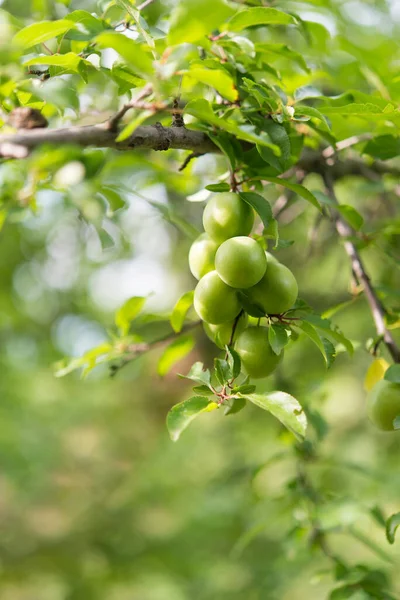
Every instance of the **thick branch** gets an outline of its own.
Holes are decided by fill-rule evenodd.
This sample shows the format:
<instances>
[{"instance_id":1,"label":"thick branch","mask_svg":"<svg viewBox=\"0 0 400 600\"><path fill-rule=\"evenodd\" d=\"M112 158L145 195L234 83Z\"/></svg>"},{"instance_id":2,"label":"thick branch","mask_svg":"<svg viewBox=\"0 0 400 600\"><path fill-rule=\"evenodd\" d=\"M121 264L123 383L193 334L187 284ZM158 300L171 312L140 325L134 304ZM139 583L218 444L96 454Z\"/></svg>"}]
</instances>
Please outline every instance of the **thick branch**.
<instances>
[{"instance_id":1,"label":"thick branch","mask_svg":"<svg viewBox=\"0 0 400 600\"><path fill-rule=\"evenodd\" d=\"M362 283L375 325L377 333L381 337L394 361L400 363L400 349L397 345L391 333L387 328L385 322L385 318L386 310L377 295L366 270L356 246L348 239L356 234L347 222L343 220L339 213L335 212L334 219L337 232L344 240L344 248L351 262L352 269L359 282ZM333 185L332 174L324 172L324 177L327 193L334 202L338 204Z\"/></svg>"},{"instance_id":2,"label":"thick branch","mask_svg":"<svg viewBox=\"0 0 400 600\"><path fill-rule=\"evenodd\" d=\"M183 127L164 127L160 124L138 127L131 136L122 142L116 143L119 131L112 131L109 122L91 126L74 126L66 128L21 130L15 133L0 135L0 158L22 158L35 148L47 144L51 145L74 144L86 147L107 147L125 150L137 148L157 150L166 150L170 148L188 150L198 155L209 153L219 153L220 149L215 145L205 133ZM380 175L387 174L400 177L400 169L380 161L376 161L368 165L362 160L357 158L348 158L344 161L329 159L324 159L320 152L309 149L305 149L296 167L306 173L311 172L323 174L328 166L334 179L339 179L346 176L355 175L366 177L372 172ZM244 142L246 148L250 145Z\"/></svg>"},{"instance_id":3,"label":"thick branch","mask_svg":"<svg viewBox=\"0 0 400 600\"><path fill-rule=\"evenodd\" d=\"M159 150L166 150L170 148L189 150L199 153L219 152L219 150L208 137L207 135L199 131L191 130L184 127L164 127L160 124L138 127L130 137L121 142L117 143L118 132L114 132L109 129L108 124L100 124L92 126L75 126L67 128L48 129L21 130L16 133L0 135L0 157L9 158L21 158L11 152L13 148L25 148L29 150L47 144L51 145L74 144L82 146L109 147L124 150L136 148Z\"/></svg>"}]
</instances>

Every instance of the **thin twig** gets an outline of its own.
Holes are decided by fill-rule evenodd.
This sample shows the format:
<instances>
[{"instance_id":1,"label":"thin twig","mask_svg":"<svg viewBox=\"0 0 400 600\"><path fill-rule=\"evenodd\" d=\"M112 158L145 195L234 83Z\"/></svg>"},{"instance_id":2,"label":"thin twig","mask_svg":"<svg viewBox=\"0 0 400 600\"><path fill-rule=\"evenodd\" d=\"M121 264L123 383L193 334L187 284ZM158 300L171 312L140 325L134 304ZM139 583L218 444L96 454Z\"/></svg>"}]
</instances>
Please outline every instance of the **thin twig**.
<instances>
[{"instance_id":1,"label":"thin twig","mask_svg":"<svg viewBox=\"0 0 400 600\"><path fill-rule=\"evenodd\" d=\"M152 93L152 88L151 84L147 84L141 91L136 98L135 98L130 102L124 105L110 118L108 122L108 126L111 131L116 131L118 125L120 121L126 113L132 108L139 108L143 109L143 104L141 101Z\"/></svg>"},{"instance_id":2,"label":"thin twig","mask_svg":"<svg viewBox=\"0 0 400 600\"><path fill-rule=\"evenodd\" d=\"M386 309L378 297L372 284L359 253L355 245L350 239L355 233L351 226L345 221L337 211L335 211L334 220L336 229L340 237L344 238L344 248L351 262L352 269L359 282L363 285L364 290L372 315L377 333L382 339L394 361L400 363L400 349L397 345L391 333L387 328L385 322ZM339 205L334 189L333 180L330 172L325 172L323 176L326 188L326 192L335 204Z\"/></svg>"},{"instance_id":3,"label":"thin twig","mask_svg":"<svg viewBox=\"0 0 400 600\"><path fill-rule=\"evenodd\" d=\"M339 151L346 149L363 141L367 141L371 139L372 135L368 133L364 133L366 134L361 134L357 136L352 136L341 141L336 143L335 146L329 146L323 150L322 154L325 158L329 158L335 155Z\"/></svg>"},{"instance_id":4,"label":"thin twig","mask_svg":"<svg viewBox=\"0 0 400 600\"><path fill-rule=\"evenodd\" d=\"M152 3L155 0L146 0L136 8L138 9L136 10L140 10L139 11L143 9Z\"/></svg>"},{"instance_id":5,"label":"thin twig","mask_svg":"<svg viewBox=\"0 0 400 600\"><path fill-rule=\"evenodd\" d=\"M183 171L193 159L199 157L203 155L203 153L193 152L191 154L187 156L182 164L179 168L178 171Z\"/></svg>"}]
</instances>

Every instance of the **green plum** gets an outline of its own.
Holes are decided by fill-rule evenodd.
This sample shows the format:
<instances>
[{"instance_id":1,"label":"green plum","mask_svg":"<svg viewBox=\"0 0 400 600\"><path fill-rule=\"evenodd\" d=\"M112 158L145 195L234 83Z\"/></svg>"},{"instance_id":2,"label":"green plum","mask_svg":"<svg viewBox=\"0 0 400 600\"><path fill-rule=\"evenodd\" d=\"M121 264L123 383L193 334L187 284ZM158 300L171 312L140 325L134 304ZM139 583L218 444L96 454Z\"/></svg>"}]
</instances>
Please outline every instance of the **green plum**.
<instances>
[{"instance_id":1,"label":"green plum","mask_svg":"<svg viewBox=\"0 0 400 600\"><path fill-rule=\"evenodd\" d=\"M195 289L194 296L194 308L201 319L206 322L212 324L221 324L232 320L239 314L241 307L235 290L224 283L215 270L206 274L198 283Z\"/></svg>"},{"instance_id":2,"label":"green plum","mask_svg":"<svg viewBox=\"0 0 400 600\"><path fill-rule=\"evenodd\" d=\"M393 422L397 416L400 416L400 383L391 382L383 379L376 384L369 393L367 398L368 414L370 419L375 426L381 430L386 431L395 431Z\"/></svg>"},{"instance_id":3,"label":"green plum","mask_svg":"<svg viewBox=\"0 0 400 600\"><path fill-rule=\"evenodd\" d=\"M224 282L231 287L245 289L253 286L260 281L266 271L267 265L267 261L265 253L261 247L256 241L249 237L243 236L238 236L227 240L221 244L217 251L215 259L215 267L219 275Z\"/></svg>"},{"instance_id":4,"label":"green plum","mask_svg":"<svg viewBox=\"0 0 400 600\"><path fill-rule=\"evenodd\" d=\"M203 233L194 241L189 251L189 268L194 277L199 280L206 274L215 268L215 255L219 245L205 233Z\"/></svg>"},{"instance_id":5,"label":"green plum","mask_svg":"<svg viewBox=\"0 0 400 600\"><path fill-rule=\"evenodd\" d=\"M235 348L241 359L242 365L249 376L253 378L262 378L271 374L283 358L283 350L278 356L274 353L268 340L268 328L264 327L249 327L239 335L236 341Z\"/></svg>"},{"instance_id":6,"label":"green plum","mask_svg":"<svg viewBox=\"0 0 400 600\"><path fill-rule=\"evenodd\" d=\"M216 194L206 205L203 215L203 223L205 231L211 238L220 243L234 236L248 235L250 233L254 223L254 211L248 204L241 199L239 195L231 192Z\"/></svg>"},{"instance_id":7,"label":"green plum","mask_svg":"<svg viewBox=\"0 0 400 600\"><path fill-rule=\"evenodd\" d=\"M217 325L212 325L204 322L204 328L205 332L211 341L213 341L219 348L224 349L224 347L230 343L232 336L233 327L235 323L235 320ZM235 341L242 331L244 331L247 325L248 319L247 315L243 312L237 322L234 333L233 342Z\"/></svg>"},{"instance_id":8,"label":"green plum","mask_svg":"<svg viewBox=\"0 0 400 600\"><path fill-rule=\"evenodd\" d=\"M278 262L267 257L267 268L264 276L256 285L246 291L247 298L254 304L259 307L267 314L280 314L285 312L292 307L297 298L298 292L298 286L295 278L292 272L285 266Z\"/></svg>"}]
</instances>

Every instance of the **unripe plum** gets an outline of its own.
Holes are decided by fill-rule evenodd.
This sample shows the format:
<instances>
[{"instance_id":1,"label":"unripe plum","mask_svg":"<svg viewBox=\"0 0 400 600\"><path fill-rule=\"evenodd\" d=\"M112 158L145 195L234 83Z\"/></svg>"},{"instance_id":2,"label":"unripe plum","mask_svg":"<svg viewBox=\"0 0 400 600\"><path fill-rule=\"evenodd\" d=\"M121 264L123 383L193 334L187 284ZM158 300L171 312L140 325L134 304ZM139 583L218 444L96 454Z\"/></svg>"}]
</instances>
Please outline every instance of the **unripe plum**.
<instances>
[{"instance_id":1,"label":"unripe plum","mask_svg":"<svg viewBox=\"0 0 400 600\"><path fill-rule=\"evenodd\" d=\"M253 227L254 219L254 211L248 204L241 199L239 195L231 192L216 194L206 205L203 215L203 223L205 231L211 238L220 243L234 236L248 235Z\"/></svg>"},{"instance_id":2,"label":"unripe plum","mask_svg":"<svg viewBox=\"0 0 400 600\"><path fill-rule=\"evenodd\" d=\"M215 268L215 255L219 245L205 233L203 233L194 241L189 251L189 268L194 277L199 280L206 274Z\"/></svg>"},{"instance_id":3,"label":"unripe plum","mask_svg":"<svg viewBox=\"0 0 400 600\"><path fill-rule=\"evenodd\" d=\"M224 282L231 287L245 289L253 286L260 281L266 271L267 265L267 261L265 253L261 247L256 241L249 237L243 236L239 236L227 240L221 244L217 251L215 259L215 267L219 275Z\"/></svg>"},{"instance_id":4,"label":"unripe plum","mask_svg":"<svg viewBox=\"0 0 400 600\"><path fill-rule=\"evenodd\" d=\"M219 348L224 349L224 347L230 343L232 337L232 333L235 322L235 320L218 325L212 325L204 322L204 329L209 339L215 343ZM233 340L232 341L234 342L240 334L247 327L248 318L246 314L242 313L236 324Z\"/></svg>"},{"instance_id":5,"label":"unripe plum","mask_svg":"<svg viewBox=\"0 0 400 600\"><path fill-rule=\"evenodd\" d=\"M370 419L375 426L381 430L386 431L395 431L393 422L396 417L400 415L400 383L391 382L383 379L376 384L369 393L367 399L368 414Z\"/></svg>"},{"instance_id":6,"label":"unripe plum","mask_svg":"<svg viewBox=\"0 0 400 600\"><path fill-rule=\"evenodd\" d=\"M241 309L241 307L235 290L224 283L215 270L206 274L198 283L195 289L194 296L194 308L201 319L206 322L212 324L219 324L231 321L237 316Z\"/></svg>"},{"instance_id":7,"label":"unripe plum","mask_svg":"<svg viewBox=\"0 0 400 600\"><path fill-rule=\"evenodd\" d=\"M264 276L256 285L246 291L246 295L251 302L258 306L267 314L280 314L285 312L292 307L297 298L298 292L298 286L295 278L292 272L285 266L278 262L267 258L267 268Z\"/></svg>"},{"instance_id":8,"label":"unripe plum","mask_svg":"<svg viewBox=\"0 0 400 600\"><path fill-rule=\"evenodd\" d=\"M271 374L283 358L283 350L278 356L274 353L268 340L268 328L264 327L250 327L239 335L235 345L235 348L241 359L242 365L249 376L253 378L262 378Z\"/></svg>"}]
</instances>

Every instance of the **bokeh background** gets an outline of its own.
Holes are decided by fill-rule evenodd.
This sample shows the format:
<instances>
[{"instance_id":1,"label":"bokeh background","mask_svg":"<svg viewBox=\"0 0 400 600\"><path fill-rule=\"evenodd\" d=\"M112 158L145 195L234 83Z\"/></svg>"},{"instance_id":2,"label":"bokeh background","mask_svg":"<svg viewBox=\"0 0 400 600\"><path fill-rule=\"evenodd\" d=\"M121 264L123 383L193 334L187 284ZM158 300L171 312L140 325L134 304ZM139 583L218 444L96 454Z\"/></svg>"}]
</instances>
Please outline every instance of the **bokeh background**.
<instances>
[{"instance_id":1,"label":"bokeh background","mask_svg":"<svg viewBox=\"0 0 400 600\"><path fill-rule=\"evenodd\" d=\"M175 444L170 441L164 422L170 406L190 396L190 383L176 377L198 359L211 366L216 351L201 331L196 332L197 348L163 380L155 374L161 347L131 363L111 379L106 367L98 367L83 382L76 373L56 379L53 364L65 356L77 357L106 338L116 310L131 295L149 295L146 311L167 314L180 294L194 286L186 261L190 240L147 201L159 202L200 229L203 206L198 193L227 169L222 157L203 156L180 174L181 152L145 155L88 150L86 163L72 158L57 172L56 185L37 193L34 211L15 212L4 224L0 238L0 600L322 600L333 587L329 560L310 544L307 510L292 488L297 466L292 437L271 416L250 405L238 415L226 417L219 411L199 417ZM315 210L299 198L280 218L281 238L295 242L277 254L296 274L302 297L320 312L348 301L332 318L357 346L353 358L341 353L328 373L316 348L306 338L289 347L284 361L275 377L260 384L262 389L285 389L317 415L322 438L317 457L306 466L310 477L324 499L318 512L334 551L352 563L362 562L387 572L400 598L400 545L389 546L372 510L378 505L386 516L400 510L399 435L380 434L367 422L363 381L371 360L364 343L376 333L364 298L351 296L351 267L330 223L315 221ZM399 62L399 2L275 2L276 7L295 10L309 20L324 24L333 37L322 59L318 48L307 48L316 67L329 73L329 94L340 93L349 87L366 91L375 84L400 98L400 78L391 76ZM381 296L393 310L400 305L399 279L400 221L394 181L382 184L349 177L338 185L338 197L365 216L365 233L376 233L376 242L362 254ZM61 83L45 82L46 95L58 106L71 101L66 92L74 88L81 106L54 116L53 125L101 121L117 107L117 94L100 75L85 86L74 76L64 77ZM27 21L64 16L67 11L80 8L101 13L106 3L89 1L2 0L0 7ZM105 218L85 176L91 168L103 184L120 192L128 207ZM27 186L25 166L0 164L0 179L7 189ZM153 2L146 15L150 22L161 25L173 2ZM295 37L289 42L298 52L306 52L303 39ZM305 183L311 189L321 189L321 180L311 176ZM273 205L279 192L268 188L266 195ZM39 160L56 160L50 151ZM306 76L293 72L298 83Z\"/></svg>"}]
</instances>

